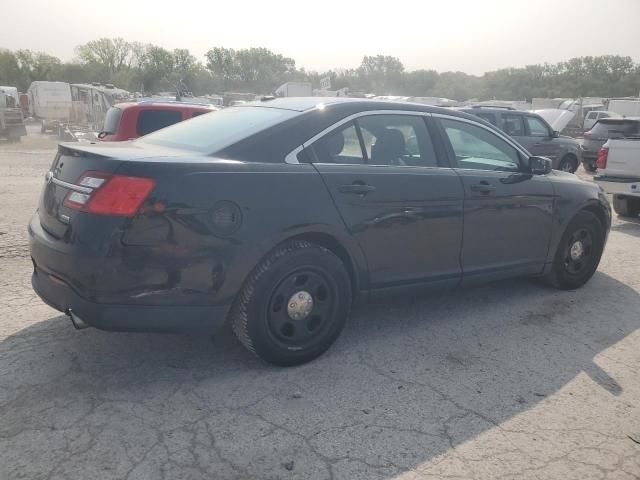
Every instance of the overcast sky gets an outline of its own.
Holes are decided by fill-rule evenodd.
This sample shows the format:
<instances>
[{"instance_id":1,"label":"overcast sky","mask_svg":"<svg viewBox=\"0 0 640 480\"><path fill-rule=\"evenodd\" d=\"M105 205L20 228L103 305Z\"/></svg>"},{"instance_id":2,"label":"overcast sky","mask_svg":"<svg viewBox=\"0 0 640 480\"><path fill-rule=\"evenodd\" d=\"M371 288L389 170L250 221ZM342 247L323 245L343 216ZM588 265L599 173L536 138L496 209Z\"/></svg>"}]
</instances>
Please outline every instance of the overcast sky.
<instances>
[{"instance_id":1,"label":"overcast sky","mask_svg":"<svg viewBox=\"0 0 640 480\"><path fill-rule=\"evenodd\" d=\"M0 48L41 50L66 60L73 58L75 46L100 37L122 37L128 40L154 43L169 49L188 48L198 59L212 46L241 48L262 46L295 59L298 66L321 71L329 68L358 66L364 55L386 54L399 57L407 69L431 68L440 71L454 70L477 74L504 67L559 61L578 56L610 54L628 55L640 62L640 0L456 0L374 1L360 2L345 0L292 1L286 0L256 1L182 0L175 2L152 0L25 0L15 1L3 0L0 31Z\"/></svg>"}]
</instances>

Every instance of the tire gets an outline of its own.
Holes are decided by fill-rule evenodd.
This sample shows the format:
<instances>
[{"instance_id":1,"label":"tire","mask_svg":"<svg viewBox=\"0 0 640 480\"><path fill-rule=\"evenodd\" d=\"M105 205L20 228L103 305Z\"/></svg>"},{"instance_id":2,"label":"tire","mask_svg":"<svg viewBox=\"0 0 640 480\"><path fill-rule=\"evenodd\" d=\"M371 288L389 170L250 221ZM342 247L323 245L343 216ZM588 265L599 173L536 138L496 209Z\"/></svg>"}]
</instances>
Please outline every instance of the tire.
<instances>
[{"instance_id":1,"label":"tire","mask_svg":"<svg viewBox=\"0 0 640 480\"><path fill-rule=\"evenodd\" d=\"M44 134L45 132L46 134L46 126L44 120L42 123L41 121L41 126L40 133Z\"/></svg>"},{"instance_id":2,"label":"tire","mask_svg":"<svg viewBox=\"0 0 640 480\"><path fill-rule=\"evenodd\" d=\"M575 173L578 167L578 161L576 157L572 154L566 154L561 160L558 166L558 170L560 170L571 173Z\"/></svg>"},{"instance_id":3,"label":"tire","mask_svg":"<svg viewBox=\"0 0 640 480\"><path fill-rule=\"evenodd\" d=\"M622 217L637 217L640 213L640 198L636 198L619 195L613 195L613 208L618 215Z\"/></svg>"},{"instance_id":4,"label":"tire","mask_svg":"<svg viewBox=\"0 0 640 480\"><path fill-rule=\"evenodd\" d=\"M350 311L352 297L350 277L341 260L330 251L318 245L305 241L296 240L284 244L274 250L257 265L249 276L233 304L230 315L232 328L240 342L250 351L266 362L280 366L291 366L306 363L318 357L332 345L343 329Z\"/></svg>"},{"instance_id":5,"label":"tire","mask_svg":"<svg viewBox=\"0 0 640 480\"><path fill-rule=\"evenodd\" d=\"M597 168L596 166L588 162L584 162L582 163L584 170L590 173L596 172Z\"/></svg>"},{"instance_id":6,"label":"tire","mask_svg":"<svg viewBox=\"0 0 640 480\"><path fill-rule=\"evenodd\" d=\"M569 290L581 287L592 277L598 266L604 246L605 230L599 219L593 213L586 211L580 211L568 225L558 245L551 271L545 280L558 289ZM581 247L575 247L579 241Z\"/></svg>"}]
</instances>

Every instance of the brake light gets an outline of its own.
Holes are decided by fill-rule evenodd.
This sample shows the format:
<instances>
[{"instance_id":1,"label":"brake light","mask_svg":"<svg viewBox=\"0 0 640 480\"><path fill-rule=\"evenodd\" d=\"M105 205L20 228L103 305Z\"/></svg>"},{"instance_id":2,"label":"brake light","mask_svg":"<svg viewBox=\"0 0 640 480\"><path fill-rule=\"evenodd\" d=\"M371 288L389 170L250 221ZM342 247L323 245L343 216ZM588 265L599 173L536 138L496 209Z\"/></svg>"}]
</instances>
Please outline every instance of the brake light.
<instances>
[{"instance_id":1,"label":"brake light","mask_svg":"<svg viewBox=\"0 0 640 480\"><path fill-rule=\"evenodd\" d=\"M606 169L608 157L608 153L609 149L608 147L604 147L600 149L598 153L598 157L596 163L596 167L599 169Z\"/></svg>"},{"instance_id":2,"label":"brake light","mask_svg":"<svg viewBox=\"0 0 640 480\"><path fill-rule=\"evenodd\" d=\"M125 216L134 216L144 201L155 186L155 181L149 178L114 175L110 176L101 172L87 172L79 179L78 184L93 189L90 193L71 191L67 194L64 203L66 207L98 215Z\"/></svg>"}]
</instances>

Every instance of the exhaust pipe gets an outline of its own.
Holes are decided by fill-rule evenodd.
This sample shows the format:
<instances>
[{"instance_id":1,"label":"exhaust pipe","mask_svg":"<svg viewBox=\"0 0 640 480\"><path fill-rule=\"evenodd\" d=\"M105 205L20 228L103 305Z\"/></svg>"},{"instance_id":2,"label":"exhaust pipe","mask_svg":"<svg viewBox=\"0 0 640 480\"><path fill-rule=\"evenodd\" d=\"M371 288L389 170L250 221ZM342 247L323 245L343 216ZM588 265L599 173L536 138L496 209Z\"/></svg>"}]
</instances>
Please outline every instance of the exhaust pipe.
<instances>
[{"instance_id":1,"label":"exhaust pipe","mask_svg":"<svg viewBox=\"0 0 640 480\"><path fill-rule=\"evenodd\" d=\"M81 330L89 327L89 325L87 324L80 318L70 309L68 309L67 314L70 318L73 325L76 330Z\"/></svg>"}]
</instances>

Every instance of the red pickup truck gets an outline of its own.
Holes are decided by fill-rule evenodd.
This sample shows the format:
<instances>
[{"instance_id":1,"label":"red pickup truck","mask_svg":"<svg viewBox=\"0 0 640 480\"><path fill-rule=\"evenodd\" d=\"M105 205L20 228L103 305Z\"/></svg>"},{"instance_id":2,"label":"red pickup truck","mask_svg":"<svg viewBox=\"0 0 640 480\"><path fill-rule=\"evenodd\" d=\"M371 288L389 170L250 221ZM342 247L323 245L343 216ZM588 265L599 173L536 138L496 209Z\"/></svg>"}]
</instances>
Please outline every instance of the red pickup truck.
<instances>
[{"instance_id":1,"label":"red pickup truck","mask_svg":"<svg viewBox=\"0 0 640 480\"><path fill-rule=\"evenodd\" d=\"M121 141L134 139L168 126L191 118L218 110L213 105L166 101L160 102L154 101L140 101L142 102L116 104L107 111L104 124L104 130L98 135L101 141Z\"/></svg>"}]
</instances>

